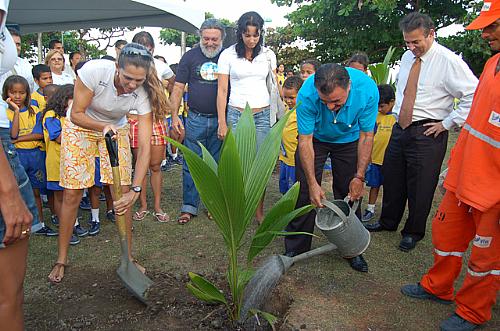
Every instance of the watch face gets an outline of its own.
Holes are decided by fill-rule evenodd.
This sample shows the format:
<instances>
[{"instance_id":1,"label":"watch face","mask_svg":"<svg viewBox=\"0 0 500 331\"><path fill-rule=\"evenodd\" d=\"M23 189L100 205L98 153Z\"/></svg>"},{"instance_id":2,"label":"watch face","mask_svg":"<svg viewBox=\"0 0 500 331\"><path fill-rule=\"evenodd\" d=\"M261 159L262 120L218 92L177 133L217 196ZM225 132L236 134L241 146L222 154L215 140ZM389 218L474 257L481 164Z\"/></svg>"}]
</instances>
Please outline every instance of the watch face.
<instances>
[{"instance_id":1,"label":"watch face","mask_svg":"<svg viewBox=\"0 0 500 331\"><path fill-rule=\"evenodd\" d=\"M134 190L132 191L137 192L141 192L141 187L139 186L135 186L131 188Z\"/></svg>"}]
</instances>

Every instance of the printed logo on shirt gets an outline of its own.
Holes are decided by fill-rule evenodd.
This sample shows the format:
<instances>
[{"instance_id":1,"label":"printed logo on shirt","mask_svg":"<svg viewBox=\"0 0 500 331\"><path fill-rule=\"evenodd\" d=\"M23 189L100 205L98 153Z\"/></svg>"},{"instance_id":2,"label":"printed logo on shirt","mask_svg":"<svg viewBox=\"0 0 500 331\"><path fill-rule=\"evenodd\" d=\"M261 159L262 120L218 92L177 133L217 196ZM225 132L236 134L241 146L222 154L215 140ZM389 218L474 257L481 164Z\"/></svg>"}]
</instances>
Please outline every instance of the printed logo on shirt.
<instances>
[{"instance_id":1,"label":"printed logo on shirt","mask_svg":"<svg viewBox=\"0 0 500 331\"><path fill-rule=\"evenodd\" d=\"M490 115L489 121L488 122L493 125L497 127L500 127L500 114L499 114L494 111L492 111Z\"/></svg>"},{"instance_id":2,"label":"printed logo on shirt","mask_svg":"<svg viewBox=\"0 0 500 331\"><path fill-rule=\"evenodd\" d=\"M490 247L492 239L492 237L485 237L477 235L476 235L473 241L473 245L480 248L486 248Z\"/></svg>"},{"instance_id":3,"label":"printed logo on shirt","mask_svg":"<svg viewBox=\"0 0 500 331\"><path fill-rule=\"evenodd\" d=\"M481 10L482 11L489 11L491 8L491 2L484 2L483 6Z\"/></svg>"},{"instance_id":4,"label":"printed logo on shirt","mask_svg":"<svg viewBox=\"0 0 500 331\"><path fill-rule=\"evenodd\" d=\"M209 81L213 81L217 80L218 71L218 67L216 63L212 62L205 62L200 68L200 76L205 80Z\"/></svg>"},{"instance_id":5,"label":"printed logo on shirt","mask_svg":"<svg viewBox=\"0 0 500 331\"><path fill-rule=\"evenodd\" d=\"M98 83L99 86L108 87L108 83L104 81L99 81L99 85Z\"/></svg>"}]
</instances>

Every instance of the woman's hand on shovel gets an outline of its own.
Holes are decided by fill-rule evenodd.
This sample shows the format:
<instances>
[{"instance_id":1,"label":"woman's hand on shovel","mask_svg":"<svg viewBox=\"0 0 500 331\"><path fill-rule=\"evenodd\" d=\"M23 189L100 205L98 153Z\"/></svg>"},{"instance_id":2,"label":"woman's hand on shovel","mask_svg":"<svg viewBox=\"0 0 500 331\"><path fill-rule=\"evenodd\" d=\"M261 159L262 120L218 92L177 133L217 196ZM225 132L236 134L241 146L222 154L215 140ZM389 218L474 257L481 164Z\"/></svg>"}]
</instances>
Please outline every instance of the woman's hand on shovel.
<instances>
[{"instance_id":1,"label":"woman's hand on shovel","mask_svg":"<svg viewBox=\"0 0 500 331\"><path fill-rule=\"evenodd\" d=\"M114 206L115 214L118 215L122 215L126 213L129 208L131 208L139 196L139 194L131 190L123 194L122 196L118 201L114 201Z\"/></svg>"}]
</instances>

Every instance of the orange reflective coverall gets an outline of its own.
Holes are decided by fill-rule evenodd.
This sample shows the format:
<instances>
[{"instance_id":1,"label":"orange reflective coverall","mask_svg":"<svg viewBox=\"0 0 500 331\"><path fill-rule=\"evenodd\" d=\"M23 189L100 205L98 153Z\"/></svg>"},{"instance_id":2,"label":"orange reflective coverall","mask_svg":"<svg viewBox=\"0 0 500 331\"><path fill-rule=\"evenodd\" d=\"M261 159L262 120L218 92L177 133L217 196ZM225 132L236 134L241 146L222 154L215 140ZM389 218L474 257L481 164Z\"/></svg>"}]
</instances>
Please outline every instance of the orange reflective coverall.
<instances>
[{"instance_id":1,"label":"orange reflective coverall","mask_svg":"<svg viewBox=\"0 0 500 331\"><path fill-rule=\"evenodd\" d=\"M494 73L500 57L500 52L488 60L481 76L474 98L470 113L454 148L449 163L449 169L444 185L447 191L432 221L432 234L434 249L434 264L420 282L427 291L443 299L450 300L454 298L454 290L453 285L461 270L463 256L472 240L472 249L464 282L455 297L457 315L475 324L482 324L491 319L491 308L495 303L500 284L500 72Z\"/></svg>"}]
</instances>

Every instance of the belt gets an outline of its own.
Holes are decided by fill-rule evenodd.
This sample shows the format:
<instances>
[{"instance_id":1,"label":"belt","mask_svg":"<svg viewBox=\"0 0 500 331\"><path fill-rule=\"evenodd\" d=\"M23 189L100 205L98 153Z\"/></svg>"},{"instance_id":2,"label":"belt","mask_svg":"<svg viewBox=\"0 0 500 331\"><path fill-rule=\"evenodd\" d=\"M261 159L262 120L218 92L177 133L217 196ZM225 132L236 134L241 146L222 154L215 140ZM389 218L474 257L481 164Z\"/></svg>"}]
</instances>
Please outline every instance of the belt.
<instances>
[{"instance_id":1,"label":"belt","mask_svg":"<svg viewBox=\"0 0 500 331\"><path fill-rule=\"evenodd\" d=\"M443 120L431 119L425 119L421 120L412 122L410 126L421 126L427 123L433 123L440 122Z\"/></svg>"},{"instance_id":2,"label":"belt","mask_svg":"<svg viewBox=\"0 0 500 331\"><path fill-rule=\"evenodd\" d=\"M217 112L216 114L211 113L207 113L199 112L191 108L188 112L191 112L204 117L208 117L213 118L211 117L216 117L218 116Z\"/></svg>"}]
</instances>

